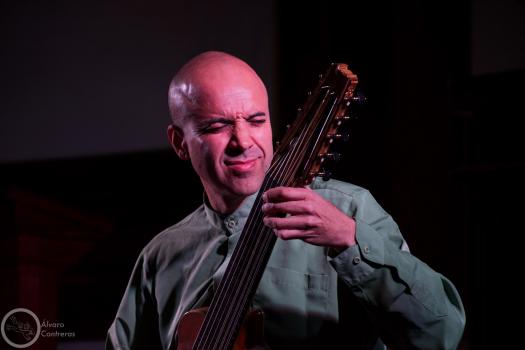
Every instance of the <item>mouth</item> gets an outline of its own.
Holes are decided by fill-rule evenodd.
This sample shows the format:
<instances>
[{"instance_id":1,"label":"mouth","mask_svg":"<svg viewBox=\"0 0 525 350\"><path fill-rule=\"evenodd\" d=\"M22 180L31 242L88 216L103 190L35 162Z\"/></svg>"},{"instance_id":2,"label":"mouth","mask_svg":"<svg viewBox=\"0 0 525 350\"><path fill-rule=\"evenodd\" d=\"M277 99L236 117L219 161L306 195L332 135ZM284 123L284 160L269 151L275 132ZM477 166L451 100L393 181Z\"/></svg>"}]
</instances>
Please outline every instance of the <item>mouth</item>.
<instances>
[{"instance_id":1,"label":"mouth","mask_svg":"<svg viewBox=\"0 0 525 350\"><path fill-rule=\"evenodd\" d=\"M224 162L227 167L237 172L246 172L250 171L255 167L256 163L259 158L252 158L254 159L234 160L225 160Z\"/></svg>"}]
</instances>

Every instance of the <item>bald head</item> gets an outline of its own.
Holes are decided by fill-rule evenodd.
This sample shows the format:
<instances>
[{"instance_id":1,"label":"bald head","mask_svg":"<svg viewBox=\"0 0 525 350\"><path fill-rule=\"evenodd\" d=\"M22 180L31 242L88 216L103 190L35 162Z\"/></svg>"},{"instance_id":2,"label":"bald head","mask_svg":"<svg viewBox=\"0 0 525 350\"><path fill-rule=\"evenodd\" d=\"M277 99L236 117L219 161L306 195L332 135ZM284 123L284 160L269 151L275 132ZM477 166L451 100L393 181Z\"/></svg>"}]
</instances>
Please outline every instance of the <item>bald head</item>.
<instances>
[{"instance_id":1,"label":"bald head","mask_svg":"<svg viewBox=\"0 0 525 350\"><path fill-rule=\"evenodd\" d=\"M213 101L217 94L226 94L237 87L243 87L254 91L254 94L263 94L267 101L267 92L264 84L255 71L245 62L236 57L223 52L210 51L198 55L185 64L175 75L170 84L168 96L169 109L172 120L175 125L181 128L187 118Z\"/></svg>"}]
</instances>

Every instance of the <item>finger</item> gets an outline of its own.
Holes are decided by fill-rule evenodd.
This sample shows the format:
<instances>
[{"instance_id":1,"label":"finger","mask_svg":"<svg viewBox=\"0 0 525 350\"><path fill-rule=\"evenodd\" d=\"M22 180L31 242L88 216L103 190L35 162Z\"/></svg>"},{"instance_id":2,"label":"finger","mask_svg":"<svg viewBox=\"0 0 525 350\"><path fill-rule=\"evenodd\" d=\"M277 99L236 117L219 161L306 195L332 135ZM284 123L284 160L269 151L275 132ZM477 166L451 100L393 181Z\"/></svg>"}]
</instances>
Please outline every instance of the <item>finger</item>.
<instances>
[{"instance_id":1,"label":"finger","mask_svg":"<svg viewBox=\"0 0 525 350\"><path fill-rule=\"evenodd\" d=\"M310 216L296 215L297 216L279 217L271 217L267 216L263 218L263 223L267 226L274 229L293 229L304 230L312 228L316 226L316 222L314 217Z\"/></svg>"},{"instance_id":2,"label":"finger","mask_svg":"<svg viewBox=\"0 0 525 350\"><path fill-rule=\"evenodd\" d=\"M277 187L270 189L264 193L262 197L264 202L274 202L293 201L302 200L306 199L311 192L304 188L284 187Z\"/></svg>"},{"instance_id":3,"label":"finger","mask_svg":"<svg viewBox=\"0 0 525 350\"><path fill-rule=\"evenodd\" d=\"M300 239L308 243L313 245L324 246L328 246L329 242L328 242L314 232L301 230L278 230L274 229L274 234L281 239L284 240Z\"/></svg>"},{"instance_id":4,"label":"finger","mask_svg":"<svg viewBox=\"0 0 525 350\"><path fill-rule=\"evenodd\" d=\"M299 230L289 229L285 229L277 230L279 229L274 229L274 234L278 237L284 240L299 239L306 240L304 241L311 240L318 237L311 231Z\"/></svg>"},{"instance_id":5,"label":"finger","mask_svg":"<svg viewBox=\"0 0 525 350\"><path fill-rule=\"evenodd\" d=\"M265 215L272 216L282 214L301 215L305 215L312 214L313 210L312 203L307 201L301 200L303 201L291 201L276 203L266 203L262 205L262 210Z\"/></svg>"}]
</instances>

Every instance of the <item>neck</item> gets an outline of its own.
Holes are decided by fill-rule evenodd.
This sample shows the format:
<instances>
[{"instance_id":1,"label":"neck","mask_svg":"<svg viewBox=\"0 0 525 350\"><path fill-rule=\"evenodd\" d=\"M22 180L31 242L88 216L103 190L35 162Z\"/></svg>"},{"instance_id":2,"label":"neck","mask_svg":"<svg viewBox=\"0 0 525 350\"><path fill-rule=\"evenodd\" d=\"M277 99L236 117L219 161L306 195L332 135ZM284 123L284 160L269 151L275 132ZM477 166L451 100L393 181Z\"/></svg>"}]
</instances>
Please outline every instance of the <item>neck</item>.
<instances>
[{"instance_id":1,"label":"neck","mask_svg":"<svg viewBox=\"0 0 525 350\"><path fill-rule=\"evenodd\" d=\"M221 215L228 215L234 212L240 206L247 196L237 196L231 195L231 196L220 194L215 193L209 189L205 188L206 195L209 203L212 209Z\"/></svg>"}]
</instances>

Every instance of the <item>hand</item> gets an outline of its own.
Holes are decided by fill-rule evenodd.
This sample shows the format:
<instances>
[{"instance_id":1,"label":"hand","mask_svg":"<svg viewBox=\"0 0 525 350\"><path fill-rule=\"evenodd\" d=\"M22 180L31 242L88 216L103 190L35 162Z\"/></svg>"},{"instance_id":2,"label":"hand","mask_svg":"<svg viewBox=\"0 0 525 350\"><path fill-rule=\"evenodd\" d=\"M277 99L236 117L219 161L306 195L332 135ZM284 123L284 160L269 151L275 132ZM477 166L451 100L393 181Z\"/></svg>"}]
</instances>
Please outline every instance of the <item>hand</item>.
<instances>
[{"instance_id":1,"label":"hand","mask_svg":"<svg viewBox=\"0 0 525 350\"><path fill-rule=\"evenodd\" d=\"M276 235L283 240L300 239L308 243L321 246L330 247L340 250L356 244L355 237L355 221L343 213L331 203L310 189L306 188L276 187L265 192L262 197L264 202L262 209L265 216L263 220L264 224L273 229Z\"/></svg>"}]
</instances>

